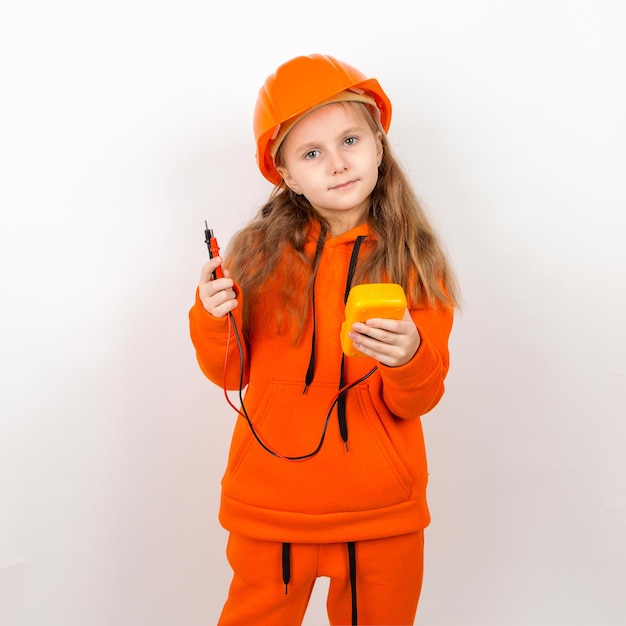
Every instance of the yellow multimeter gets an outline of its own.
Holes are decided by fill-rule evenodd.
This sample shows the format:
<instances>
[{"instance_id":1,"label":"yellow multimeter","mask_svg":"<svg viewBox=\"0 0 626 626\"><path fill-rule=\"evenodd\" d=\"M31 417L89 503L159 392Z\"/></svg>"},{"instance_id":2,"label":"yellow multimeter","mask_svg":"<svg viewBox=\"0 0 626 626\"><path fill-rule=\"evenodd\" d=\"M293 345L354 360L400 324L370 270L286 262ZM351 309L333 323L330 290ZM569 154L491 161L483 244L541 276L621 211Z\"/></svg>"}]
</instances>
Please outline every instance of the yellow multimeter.
<instances>
[{"instance_id":1,"label":"yellow multimeter","mask_svg":"<svg viewBox=\"0 0 626 626\"><path fill-rule=\"evenodd\" d=\"M350 290L345 309L345 320L342 324L340 336L342 348L345 355L351 357L362 357L367 356L354 348L351 339L347 336L355 322L362 322L372 318L402 319L407 305L406 297L403 289L400 285L392 283L371 283L353 286Z\"/></svg>"}]
</instances>

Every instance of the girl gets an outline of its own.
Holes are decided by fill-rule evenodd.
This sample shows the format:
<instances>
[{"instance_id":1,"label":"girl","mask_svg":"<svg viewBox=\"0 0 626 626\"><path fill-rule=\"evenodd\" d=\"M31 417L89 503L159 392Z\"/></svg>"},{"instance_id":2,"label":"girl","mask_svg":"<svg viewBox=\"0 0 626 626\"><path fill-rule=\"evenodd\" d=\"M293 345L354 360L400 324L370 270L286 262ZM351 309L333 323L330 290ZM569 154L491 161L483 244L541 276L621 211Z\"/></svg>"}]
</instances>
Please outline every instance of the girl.
<instances>
[{"instance_id":1,"label":"girl","mask_svg":"<svg viewBox=\"0 0 626 626\"><path fill-rule=\"evenodd\" d=\"M327 607L330 624L413 624L422 583L423 531L430 519L426 501L427 468L420 418L442 398L448 365L448 341L456 298L455 284L441 246L386 141L392 105L377 81L333 57L314 54L289 60L268 77L259 93L254 116L258 167L276 187L256 217L232 239L223 261L217 256L204 265L190 319L191 334L201 369L212 382L239 391L242 400L222 487L220 522L230 532L227 553L234 575L219 625L301 625L316 577L330 577ZM349 336L360 358L344 357L339 333L350 286L366 283L396 283L402 286L409 302L402 319L375 318L353 324Z\"/></svg>"}]
</instances>

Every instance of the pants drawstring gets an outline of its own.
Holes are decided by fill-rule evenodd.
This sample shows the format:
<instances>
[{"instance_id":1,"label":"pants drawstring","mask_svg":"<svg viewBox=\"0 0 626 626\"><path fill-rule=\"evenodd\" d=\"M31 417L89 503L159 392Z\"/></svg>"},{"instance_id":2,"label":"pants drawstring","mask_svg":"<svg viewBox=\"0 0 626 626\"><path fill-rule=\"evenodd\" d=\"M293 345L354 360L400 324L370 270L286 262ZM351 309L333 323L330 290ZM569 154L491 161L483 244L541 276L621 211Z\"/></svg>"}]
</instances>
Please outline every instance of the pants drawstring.
<instances>
[{"instance_id":1,"label":"pants drawstring","mask_svg":"<svg viewBox=\"0 0 626 626\"><path fill-rule=\"evenodd\" d=\"M357 605L357 596L356 573L356 555L355 542L348 542L347 545L348 548L351 592L352 610L352 618L351 622L352 626L357 626L358 622Z\"/></svg>"},{"instance_id":2,"label":"pants drawstring","mask_svg":"<svg viewBox=\"0 0 626 626\"><path fill-rule=\"evenodd\" d=\"M283 581L285 585L285 594L288 595L288 585L290 581L291 573L290 550L291 543L282 543L282 575Z\"/></svg>"},{"instance_id":3,"label":"pants drawstring","mask_svg":"<svg viewBox=\"0 0 626 626\"><path fill-rule=\"evenodd\" d=\"M351 592L351 622L352 626L358 626L357 595L356 564L356 546L355 542L347 542L348 555L349 561L349 573ZM282 543L282 578L285 585L285 594L288 594L288 587L291 576L291 562L290 553L291 543Z\"/></svg>"}]
</instances>

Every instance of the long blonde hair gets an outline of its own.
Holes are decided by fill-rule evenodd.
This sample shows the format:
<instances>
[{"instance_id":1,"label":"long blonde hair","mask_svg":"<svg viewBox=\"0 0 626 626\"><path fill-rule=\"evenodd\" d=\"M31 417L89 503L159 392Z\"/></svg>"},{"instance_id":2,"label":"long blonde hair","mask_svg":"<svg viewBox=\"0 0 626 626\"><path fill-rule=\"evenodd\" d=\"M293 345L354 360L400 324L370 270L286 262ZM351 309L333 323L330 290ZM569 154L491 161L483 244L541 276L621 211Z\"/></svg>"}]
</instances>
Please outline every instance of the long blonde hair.
<instances>
[{"instance_id":1,"label":"long blonde hair","mask_svg":"<svg viewBox=\"0 0 626 626\"><path fill-rule=\"evenodd\" d=\"M369 246L355 272L353 284L368 282L394 282L403 286L410 304L420 306L443 307L458 306L458 286L439 239L400 165L394 157L385 135L362 104L342 102L343 106L360 107L373 133L380 132L382 136L383 156L377 183L370 196L367 223L375 235L375 245ZM277 324L287 317L295 323L300 336L310 309L310 296L316 269L316 260L305 253L305 246L312 226L317 224L322 235L330 231L330 226L303 195L295 194L281 181L250 223L233 237L226 250L225 262L242 293L244 335L249 335L252 309L258 304L261 292L271 284ZM285 256L291 257L288 262L283 262Z\"/></svg>"}]
</instances>

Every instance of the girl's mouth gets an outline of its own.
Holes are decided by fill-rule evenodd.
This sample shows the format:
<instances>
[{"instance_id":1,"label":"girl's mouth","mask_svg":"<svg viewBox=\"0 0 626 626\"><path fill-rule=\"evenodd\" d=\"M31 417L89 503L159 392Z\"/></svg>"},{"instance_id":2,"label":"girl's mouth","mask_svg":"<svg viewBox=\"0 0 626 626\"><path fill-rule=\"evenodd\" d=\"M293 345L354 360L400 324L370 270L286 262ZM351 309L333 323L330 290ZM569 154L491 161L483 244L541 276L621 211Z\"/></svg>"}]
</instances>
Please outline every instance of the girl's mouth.
<instances>
[{"instance_id":1,"label":"girl's mouth","mask_svg":"<svg viewBox=\"0 0 626 626\"><path fill-rule=\"evenodd\" d=\"M340 190L348 187L352 185L355 181L350 180L352 181L347 181L331 188L333 190Z\"/></svg>"}]
</instances>

